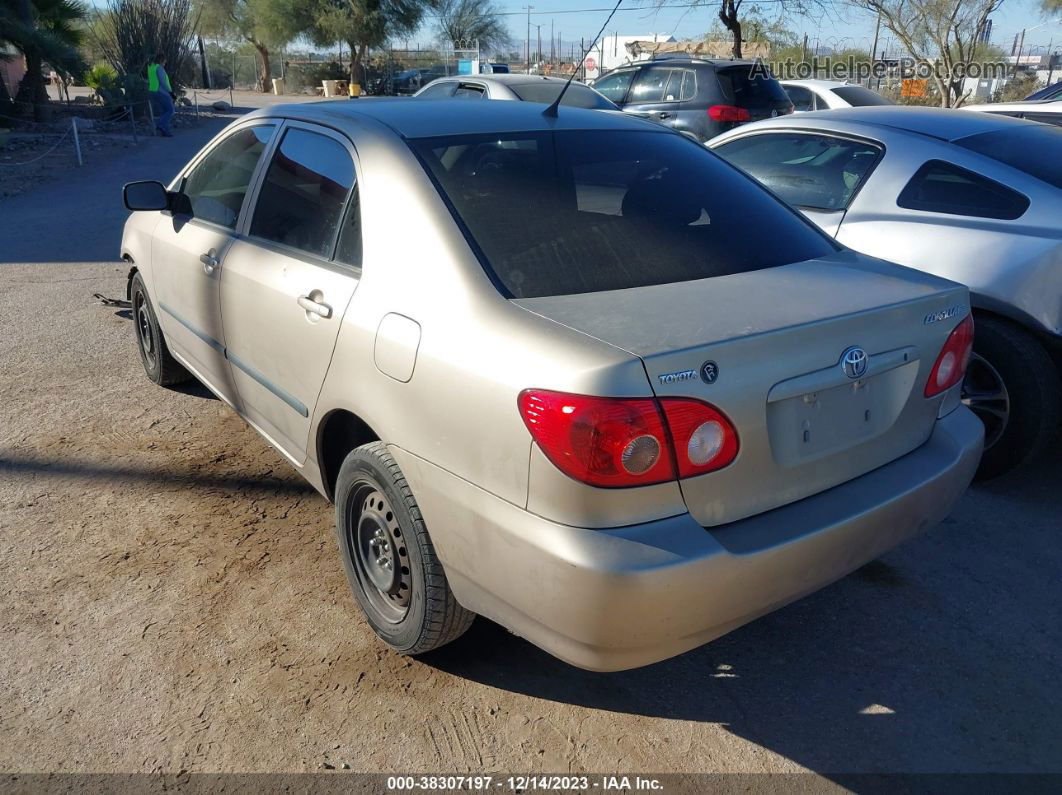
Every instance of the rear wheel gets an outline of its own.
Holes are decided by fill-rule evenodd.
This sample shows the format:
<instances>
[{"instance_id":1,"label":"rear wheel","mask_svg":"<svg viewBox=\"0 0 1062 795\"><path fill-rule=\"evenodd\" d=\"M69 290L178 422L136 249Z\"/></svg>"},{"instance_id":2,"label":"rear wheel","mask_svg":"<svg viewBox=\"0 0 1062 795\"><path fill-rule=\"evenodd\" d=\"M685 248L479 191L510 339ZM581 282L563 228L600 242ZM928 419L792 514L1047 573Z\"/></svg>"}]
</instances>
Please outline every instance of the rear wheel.
<instances>
[{"instance_id":1,"label":"rear wheel","mask_svg":"<svg viewBox=\"0 0 1062 795\"><path fill-rule=\"evenodd\" d=\"M144 370L151 381L162 386L174 385L190 380L190 373L170 354L141 276L138 272L133 276L130 286L131 309L137 343Z\"/></svg>"},{"instance_id":2,"label":"rear wheel","mask_svg":"<svg viewBox=\"0 0 1062 795\"><path fill-rule=\"evenodd\" d=\"M336 483L336 530L344 567L351 587L371 627L384 642L400 653L414 655L433 650L459 637L469 628L475 615L460 606L454 598L415 499L401 471L383 443L374 442L353 450L342 464Z\"/></svg>"},{"instance_id":3,"label":"rear wheel","mask_svg":"<svg viewBox=\"0 0 1062 795\"><path fill-rule=\"evenodd\" d=\"M1036 457L1049 443L1058 429L1062 391L1057 368L1043 346L1029 334L1010 322L990 317L977 317L974 350L963 385L962 400L985 424L985 452L976 475L980 480L1001 475Z\"/></svg>"}]
</instances>

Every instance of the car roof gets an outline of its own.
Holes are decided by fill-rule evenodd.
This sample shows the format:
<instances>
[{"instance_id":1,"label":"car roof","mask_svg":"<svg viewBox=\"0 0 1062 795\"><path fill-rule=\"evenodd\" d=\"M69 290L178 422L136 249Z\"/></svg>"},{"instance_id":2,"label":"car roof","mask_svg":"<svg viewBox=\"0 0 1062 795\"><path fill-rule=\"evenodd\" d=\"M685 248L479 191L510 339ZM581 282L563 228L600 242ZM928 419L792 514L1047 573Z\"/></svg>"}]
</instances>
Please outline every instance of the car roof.
<instances>
[{"instance_id":1,"label":"car roof","mask_svg":"<svg viewBox=\"0 0 1062 795\"><path fill-rule=\"evenodd\" d=\"M617 111L585 109L561 105L555 117L543 116L544 104L528 102L498 102L462 103L461 112L455 112L454 101L405 98L363 98L355 100L336 100L297 104L280 104L266 107L252 113L248 117L263 118L278 117L316 122L353 132L359 121L372 120L384 125L403 138L418 138L449 135L558 130L630 130L669 132L666 127Z\"/></svg>"},{"instance_id":2,"label":"car roof","mask_svg":"<svg viewBox=\"0 0 1062 795\"><path fill-rule=\"evenodd\" d=\"M844 81L836 81L820 79L781 79L778 81L784 85L799 85L815 87L830 88L858 85Z\"/></svg>"},{"instance_id":3,"label":"car roof","mask_svg":"<svg viewBox=\"0 0 1062 795\"><path fill-rule=\"evenodd\" d=\"M897 105L893 106L869 106L817 111L802 115L797 121L788 116L757 122L738 129L771 127L775 126L832 129L848 128L852 132L865 131L870 127L905 131L947 141L953 141L974 135L991 132L1017 125L1024 125L1030 122L1002 115L965 112L961 110Z\"/></svg>"},{"instance_id":4,"label":"car roof","mask_svg":"<svg viewBox=\"0 0 1062 795\"><path fill-rule=\"evenodd\" d=\"M542 82L563 83L567 82L567 78L563 78L539 75L532 75L516 73L500 73L496 74L484 74L450 75L439 78L431 82L448 81L471 81L494 82L507 85L522 85ZM573 84L582 84L574 80Z\"/></svg>"},{"instance_id":5,"label":"car roof","mask_svg":"<svg viewBox=\"0 0 1062 795\"><path fill-rule=\"evenodd\" d=\"M963 109L989 113L1000 111L1029 111L1040 112L1045 111L1062 113L1062 98L1055 99L1027 100L1005 103L994 103L969 106Z\"/></svg>"}]
</instances>

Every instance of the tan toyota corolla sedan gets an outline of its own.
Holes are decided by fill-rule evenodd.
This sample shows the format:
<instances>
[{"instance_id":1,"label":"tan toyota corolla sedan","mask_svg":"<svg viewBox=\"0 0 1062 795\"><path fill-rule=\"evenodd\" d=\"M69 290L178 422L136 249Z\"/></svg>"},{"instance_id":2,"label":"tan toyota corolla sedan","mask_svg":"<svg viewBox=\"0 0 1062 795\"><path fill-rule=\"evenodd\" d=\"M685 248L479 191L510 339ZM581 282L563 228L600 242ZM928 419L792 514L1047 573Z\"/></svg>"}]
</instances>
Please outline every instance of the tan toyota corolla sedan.
<instances>
[{"instance_id":1,"label":"tan toyota corolla sedan","mask_svg":"<svg viewBox=\"0 0 1062 795\"><path fill-rule=\"evenodd\" d=\"M958 400L973 333L965 287L847 251L736 169L680 134L628 116L564 107L552 118L536 104L364 100L270 108L242 118L219 135L168 185L132 182L124 191L130 215L122 242L140 354L150 380L165 385L196 377L243 416L335 506L339 550L354 593L374 631L396 651L414 655L453 641L480 613L572 664L602 671L640 666L691 649L837 579L944 517L970 481L981 453L982 425Z\"/></svg>"}]
</instances>

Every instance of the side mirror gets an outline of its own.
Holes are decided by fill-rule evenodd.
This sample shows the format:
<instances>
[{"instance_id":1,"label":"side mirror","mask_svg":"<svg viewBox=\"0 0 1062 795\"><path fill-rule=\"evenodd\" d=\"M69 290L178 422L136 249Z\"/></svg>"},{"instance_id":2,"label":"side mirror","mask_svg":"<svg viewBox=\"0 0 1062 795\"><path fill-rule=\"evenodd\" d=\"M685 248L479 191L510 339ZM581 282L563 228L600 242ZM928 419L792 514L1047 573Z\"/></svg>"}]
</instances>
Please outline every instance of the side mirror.
<instances>
[{"instance_id":1,"label":"side mirror","mask_svg":"<svg viewBox=\"0 0 1062 795\"><path fill-rule=\"evenodd\" d=\"M165 210L169 208L170 198L165 186L156 181L138 181L125 184L123 191L123 200L126 208L132 211L152 211Z\"/></svg>"}]
</instances>

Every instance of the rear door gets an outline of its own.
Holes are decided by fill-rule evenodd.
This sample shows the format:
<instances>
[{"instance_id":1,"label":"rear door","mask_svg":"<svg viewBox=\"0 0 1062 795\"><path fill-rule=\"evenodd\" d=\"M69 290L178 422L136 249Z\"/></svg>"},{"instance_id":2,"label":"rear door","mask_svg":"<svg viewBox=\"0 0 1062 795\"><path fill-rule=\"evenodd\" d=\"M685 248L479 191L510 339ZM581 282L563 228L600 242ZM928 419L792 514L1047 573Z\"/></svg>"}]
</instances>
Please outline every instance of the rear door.
<instances>
[{"instance_id":1,"label":"rear door","mask_svg":"<svg viewBox=\"0 0 1062 795\"><path fill-rule=\"evenodd\" d=\"M249 186L276 127L272 122L243 125L199 157L173 187L183 195L182 205L173 213L166 212L155 229L152 252L154 292L160 321L172 350L191 366L199 377L229 400L234 396L224 356L224 337L221 319L219 285L220 269L235 237Z\"/></svg>"},{"instance_id":2,"label":"rear door","mask_svg":"<svg viewBox=\"0 0 1062 795\"><path fill-rule=\"evenodd\" d=\"M781 84L777 80L765 73L763 66L743 64L718 69L717 75L723 95L729 104L748 111L749 121L753 121L793 113L793 105Z\"/></svg>"},{"instance_id":3,"label":"rear door","mask_svg":"<svg viewBox=\"0 0 1062 795\"><path fill-rule=\"evenodd\" d=\"M286 121L255 196L253 211L246 223L244 236L234 242L227 256L221 284L221 304L230 368L244 414L297 464L305 459L310 420L332 355L341 320L360 279L360 216L354 149L346 138L332 131L312 125Z\"/></svg>"},{"instance_id":4,"label":"rear door","mask_svg":"<svg viewBox=\"0 0 1062 795\"><path fill-rule=\"evenodd\" d=\"M624 110L635 115L662 123L679 131L699 136L701 131L696 122L700 122L704 111L698 110L696 119L690 118L690 109L697 94L697 75L693 69L677 67L653 66L641 71L633 81Z\"/></svg>"}]
</instances>

